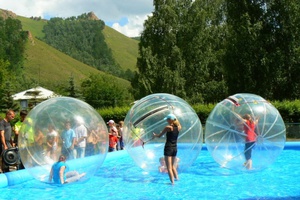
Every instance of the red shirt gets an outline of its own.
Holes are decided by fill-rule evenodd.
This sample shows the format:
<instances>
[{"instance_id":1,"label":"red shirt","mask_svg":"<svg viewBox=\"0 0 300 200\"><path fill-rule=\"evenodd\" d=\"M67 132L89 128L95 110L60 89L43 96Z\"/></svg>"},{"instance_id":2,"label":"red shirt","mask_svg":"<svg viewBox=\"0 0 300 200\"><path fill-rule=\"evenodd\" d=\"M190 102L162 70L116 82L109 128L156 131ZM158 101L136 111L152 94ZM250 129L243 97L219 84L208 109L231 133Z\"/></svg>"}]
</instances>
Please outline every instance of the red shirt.
<instances>
[{"instance_id":1,"label":"red shirt","mask_svg":"<svg viewBox=\"0 0 300 200\"><path fill-rule=\"evenodd\" d=\"M115 148L118 141L118 138L115 136L110 134L109 137L109 147L114 148Z\"/></svg>"},{"instance_id":2,"label":"red shirt","mask_svg":"<svg viewBox=\"0 0 300 200\"><path fill-rule=\"evenodd\" d=\"M251 122L248 120L247 120L244 125L244 131L246 134L246 142L252 142L256 141L255 125L255 123Z\"/></svg>"}]
</instances>

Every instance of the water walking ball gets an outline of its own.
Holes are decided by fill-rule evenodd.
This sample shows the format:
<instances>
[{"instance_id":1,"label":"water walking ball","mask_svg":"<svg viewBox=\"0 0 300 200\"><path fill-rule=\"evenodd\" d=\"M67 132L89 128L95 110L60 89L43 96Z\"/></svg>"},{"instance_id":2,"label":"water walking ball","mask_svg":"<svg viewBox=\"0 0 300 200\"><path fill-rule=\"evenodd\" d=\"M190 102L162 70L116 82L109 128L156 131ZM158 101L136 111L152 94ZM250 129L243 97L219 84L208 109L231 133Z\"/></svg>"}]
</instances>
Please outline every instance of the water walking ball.
<instances>
[{"instance_id":1,"label":"water walking ball","mask_svg":"<svg viewBox=\"0 0 300 200\"><path fill-rule=\"evenodd\" d=\"M278 156L283 150L286 138L286 130L285 125L281 116L277 109L269 102L257 95L251 94L235 94L218 103L208 117L205 128L205 142L208 149L214 160L222 166L228 168L240 171L261 170L266 168L274 162Z\"/></svg>"},{"instance_id":2,"label":"water walking ball","mask_svg":"<svg viewBox=\"0 0 300 200\"><path fill-rule=\"evenodd\" d=\"M58 97L49 99L35 106L28 114L23 123L20 130L18 143L21 160L24 166L35 179L44 182L52 182L49 178L50 172L53 164L59 161L60 155L66 156L67 172L66 177L69 182L79 181L83 181L88 179L95 174L103 162L106 156L108 147L108 136L106 124L100 115L88 104L78 99L66 97Z\"/></svg>"},{"instance_id":3,"label":"water walking ball","mask_svg":"<svg viewBox=\"0 0 300 200\"><path fill-rule=\"evenodd\" d=\"M159 134L168 124L166 119L163 119L169 114L174 114L182 127L179 133L177 143L178 153L177 152L178 172L188 168L195 160L201 151L203 139L202 125L197 115L191 106L182 99L176 96L169 94L159 93L161 94L153 94L145 97L136 102L135 103L127 114L124 123L123 135L126 145L125 147L129 154L138 166L149 172L158 172L161 165L164 164L159 162L164 156L164 147L166 139L166 134L160 138L153 138L153 133Z\"/></svg>"}]
</instances>

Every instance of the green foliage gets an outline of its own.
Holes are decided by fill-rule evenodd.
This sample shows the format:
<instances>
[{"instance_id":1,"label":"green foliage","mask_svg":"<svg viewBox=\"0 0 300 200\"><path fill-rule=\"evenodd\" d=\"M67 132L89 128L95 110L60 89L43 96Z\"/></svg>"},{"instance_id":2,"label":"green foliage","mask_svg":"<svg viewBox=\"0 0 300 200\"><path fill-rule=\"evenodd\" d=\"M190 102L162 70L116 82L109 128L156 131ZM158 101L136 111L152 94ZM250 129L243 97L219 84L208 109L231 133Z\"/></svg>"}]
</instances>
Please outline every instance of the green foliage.
<instances>
[{"instance_id":1,"label":"green foliage","mask_svg":"<svg viewBox=\"0 0 300 200\"><path fill-rule=\"evenodd\" d=\"M205 124L206 121L211 111L212 111L216 104L196 104L192 106L195 111L197 114L202 124Z\"/></svg>"},{"instance_id":2,"label":"green foliage","mask_svg":"<svg viewBox=\"0 0 300 200\"><path fill-rule=\"evenodd\" d=\"M67 94L68 92L67 96L75 98L80 98L81 96L81 94L80 93L76 87L73 75L72 74L69 78L69 87L67 89Z\"/></svg>"},{"instance_id":3,"label":"green foliage","mask_svg":"<svg viewBox=\"0 0 300 200\"><path fill-rule=\"evenodd\" d=\"M217 102L232 94L244 92L257 94L269 99L279 100L300 98L300 84L299 80L300 66L300 6L296 1L280 0L273 0L269 1L261 0L254 1L218 0L205 1L201 0L168 1L156 0L154 4L154 10L152 16L145 21L144 30L140 38L139 55L137 62L138 72L132 83L135 90L136 96L144 96L152 93L163 92L171 93L183 97L192 103L205 102Z\"/></svg>"},{"instance_id":4,"label":"green foliage","mask_svg":"<svg viewBox=\"0 0 300 200\"><path fill-rule=\"evenodd\" d=\"M127 105L131 102L133 102L133 99L128 91L128 87L127 89L126 86L118 84L117 82L112 82L111 79L112 77L107 76L95 75L90 75L90 77L82 82L82 92L84 100L92 106L96 108L107 107L111 107Z\"/></svg>"},{"instance_id":5,"label":"green foliage","mask_svg":"<svg viewBox=\"0 0 300 200\"><path fill-rule=\"evenodd\" d=\"M128 106L125 106L121 107L112 107L102 108L97 110L104 120L106 122L110 120L111 119L113 119L115 122L122 121L125 119L126 115L130 109L130 107Z\"/></svg>"},{"instance_id":6,"label":"green foliage","mask_svg":"<svg viewBox=\"0 0 300 200\"><path fill-rule=\"evenodd\" d=\"M94 67L99 70L114 74L120 76L121 72L120 66L116 64L111 51L108 47L105 41L102 31L105 25L102 20L97 20L89 19L87 14L84 14L77 17L72 17L64 19L60 18L51 18L48 22L44 27L43 31L45 34L44 41L57 49L74 58L84 63Z\"/></svg>"},{"instance_id":7,"label":"green foliage","mask_svg":"<svg viewBox=\"0 0 300 200\"><path fill-rule=\"evenodd\" d=\"M0 89L3 86L6 81L7 80L8 80L9 75L9 71L8 71L10 64L8 61L4 61L3 59L0 59Z\"/></svg>"},{"instance_id":8,"label":"green foliage","mask_svg":"<svg viewBox=\"0 0 300 200\"><path fill-rule=\"evenodd\" d=\"M283 101L275 101L271 103L277 108L285 122L288 123L299 123L300 121L300 100L296 100L292 101L285 100Z\"/></svg>"},{"instance_id":9,"label":"green foliage","mask_svg":"<svg viewBox=\"0 0 300 200\"><path fill-rule=\"evenodd\" d=\"M177 32L180 30L181 24L179 13L183 13L186 11L181 9L181 2L191 2L190 1L183 1L178 1L171 3L161 3L161 1L154 1L155 9L152 16L145 21L144 28L139 46L140 57L138 57L137 65L139 70L139 83L133 83L140 85L141 96L152 93L157 93L161 91L183 97L185 97L185 92L184 87L185 81L183 78L183 70L185 67L185 63L182 58L182 54L180 47L177 43Z\"/></svg>"},{"instance_id":10,"label":"green foliage","mask_svg":"<svg viewBox=\"0 0 300 200\"><path fill-rule=\"evenodd\" d=\"M281 0L263 1L244 1L226 0L228 13L227 18L228 35L227 42L227 50L224 58L225 64L226 77L230 93L244 92L255 93L270 99L279 99L277 100L300 98L299 78L300 66L299 52L300 38L300 21L299 19L300 7L298 3L294 1Z\"/></svg>"},{"instance_id":11,"label":"green foliage","mask_svg":"<svg viewBox=\"0 0 300 200\"><path fill-rule=\"evenodd\" d=\"M2 114L6 113L7 110L10 109L17 111L19 110L19 103L14 101L12 97L15 91L14 88L18 86L18 84L16 84L17 77L15 73L11 73L9 69L9 65L10 66L8 61L4 62L4 61L0 59L0 103L1 101L0 108L0 119L2 115ZM16 83L14 84L11 83Z\"/></svg>"},{"instance_id":12,"label":"green foliage","mask_svg":"<svg viewBox=\"0 0 300 200\"><path fill-rule=\"evenodd\" d=\"M0 100L1 104L0 105L0 111L1 113L5 113L8 109L13 109L11 110L17 111L19 108L19 104L13 100L12 96L13 94L11 87L11 86L10 82L6 82L5 85L5 87L1 89L1 93Z\"/></svg>"},{"instance_id":13,"label":"green foliage","mask_svg":"<svg viewBox=\"0 0 300 200\"><path fill-rule=\"evenodd\" d=\"M155 9L152 16L147 19L144 25L145 28L140 39L139 51L140 55L138 58L137 65L139 72L136 76L132 86L139 89L139 95L144 96L151 93L165 92L177 95L186 99L193 103L202 102L212 102L220 100L226 96L227 90L222 72L223 72L221 60L224 50L224 45L223 38L226 30L223 25L222 1L218 0L207 1L199 0L193 1L189 0L179 1L164 1L159 0L154 1Z\"/></svg>"},{"instance_id":14,"label":"green foliage","mask_svg":"<svg viewBox=\"0 0 300 200\"><path fill-rule=\"evenodd\" d=\"M299 123L300 121L300 100L289 101L285 100L283 101L277 101L271 102L274 107L278 110L282 117L285 123ZM102 117L105 121L112 119L116 121L124 120L130 108L129 106L124 106L122 107L112 107L102 108L97 110ZM209 115L216 105L217 104L195 104L191 106L194 109L198 116L202 124L205 124L207 119Z\"/></svg>"},{"instance_id":15,"label":"green foliage","mask_svg":"<svg viewBox=\"0 0 300 200\"><path fill-rule=\"evenodd\" d=\"M23 53L24 53L27 36L27 33L22 30L22 26L20 21L12 18L8 18L4 21L0 16L0 58L4 61L8 61L9 65L8 69L15 72L21 68L22 67L24 58Z\"/></svg>"}]
</instances>

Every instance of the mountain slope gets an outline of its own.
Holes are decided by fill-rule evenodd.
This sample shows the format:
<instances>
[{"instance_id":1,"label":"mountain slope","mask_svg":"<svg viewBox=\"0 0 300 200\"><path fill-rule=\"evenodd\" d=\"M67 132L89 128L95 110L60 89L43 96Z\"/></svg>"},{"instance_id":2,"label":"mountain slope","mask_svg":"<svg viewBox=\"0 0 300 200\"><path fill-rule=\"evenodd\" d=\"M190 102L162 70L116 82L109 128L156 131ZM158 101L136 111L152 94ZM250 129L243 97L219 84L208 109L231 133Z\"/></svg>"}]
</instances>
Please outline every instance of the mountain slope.
<instances>
[{"instance_id":1,"label":"mountain slope","mask_svg":"<svg viewBox=\"0 0 300 200\"><path fill-rule=\"evenodd\" d=\"M103 33L105 37L105 40L107 44L112 51L114 57L117 63L120 64L121 68L126 69L124 70L129 69L133 71L134 71L138 68L136 68L136 63L138 55L138 45L139 41L133 39L125 36L122 34L107 26L104 27Z\"/></svg>"},{"instance_id":2,"label":"mountain slope","mask_svg":"<svg viewBox=\"0 0 300 200\"><path fill-rule=\"evenodd\" d=\"M37 81L42 85L46 85L52 87L62 84L67 85L70 78L68 77L73 76L77 85L91 74L100 74L104 76L110 76L110 79L115 81L127 87L130 87L130 83L123 79L115 77L111 75L106 74L94 68L84 64L64 54L43 42L37 39L32 40L34 41L29 41L26 48L26 60L24 66L25 73L28 77Z\"/></svg>"},{"instance_id":3,"label":"mountain slope","mask_svg":"<svg viewBox=\"0 0 300 200\"><path fill-rule=\"evenodd\" d=\"M74 78L76 86L79 85L83 79L87 78L91 74L101 74L104 76L109 76L109 79L129 88L131 87L129 82L123 79L107 74L74 59L55 49L37 38L44 38L43 27L47 22L46 20L36 20L19 16L16 17L22 22L23 30L30 32L29 39L26 50L26 60L24 64L24 69L26 76L34 80L42 85L44 85L52 89L58 85L67 85L71 74ZM136 63L137 51L137 42L127 37L108 27L105 32L105 36L108 37L107 42L112 51L115 58L120 65L126 69L130 68L130 69L134 70L133 63ZM126 63L125 67L119 62ZM126 45L121 45L125 41Z\"/></svg>"},{"instance_id":4,"label":"mountain slope","mask_svg":"<svg viewBox=\"0 0 300 200\"><path fill-rule=\"evenodd\" d=\"M43 30L43 26L47 23L47 20L35 20L33 19L20 16L17 16L17 19L21 21L22 23L23 30L27 30L31 32L34 37L43 38L44 36Z\"/></svg>"},{"instance_id":5,"label":"mountain slope","mask_svg":"<svg viewBox=\"0 0 300 200\"><path fill-rule=\"evenodd\" d=\"M139 41L133 39L126 36L107 26L104 27L103 33L105 37L105 40L108 46L112 51L114 57L116 61L121 67L121 68L125 70L129 69L133 71L137 70L136 66L136 62L138 55L138 45ZM42 38L44 37L43 28L43 26L48 22L45 20L34 20L30 18L26 18L21 16L17 16L17 20L18 19L22 22L23 30L30 30L30 31L34 37Z\"/></svg>"}]
</instances>

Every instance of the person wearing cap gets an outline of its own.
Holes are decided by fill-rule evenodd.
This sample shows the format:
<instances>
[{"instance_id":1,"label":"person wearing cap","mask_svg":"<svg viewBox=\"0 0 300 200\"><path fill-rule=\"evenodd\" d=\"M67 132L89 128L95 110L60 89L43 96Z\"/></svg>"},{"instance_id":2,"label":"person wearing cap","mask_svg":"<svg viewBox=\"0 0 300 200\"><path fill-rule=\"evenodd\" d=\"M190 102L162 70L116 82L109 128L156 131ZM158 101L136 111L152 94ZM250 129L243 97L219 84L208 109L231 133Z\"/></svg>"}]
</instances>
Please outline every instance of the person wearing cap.
<instances>
[{"instance_id":1,"label":"person wearing cap","mask_svg":"<svg viewBox=\"0 0 300 200\"><path fill-rule=\"evenodd\" d=\"M107 123L109 127L109 147L108 152L112 152L116 150L117 149L118 137L118 132L116 126L115 128L115 124L114 120L109 120Z\"/></svg>"},{"instance_id":2,"label":"person wearing cap","mask_svg":"<svg viewBox=\"0 0 300 200\"><path fill-rule=\"evenodd\" d=\"M168 124L159 134L153 133L153 137L160 137L164 135L165 134L167 135L164 149L164 153L165 161L169 177L170 180L173 185L175 180L173 179L178 180L177 166L176 162L177 148L177 140L181 126L179 122L174 114L168 114L163 120L167 120Z\"/></svg>"},{"instance_id":3,"label":"person wearing cap","mask_svg":"<svg viewBox=\"0 0 300 200\"><path fill-rule=\"evenodd\" d=\"M55 184L62 184L69 183L77 181L82 177L85 176L85 173L80 174L76 171L72 171L68 172L68 168L69 168L66 163L66 158L64 155L60 155L58 161L52 165L52 166L49 177L49 182L52 182L52 179Z\"/></svg>"}]
</instances>

